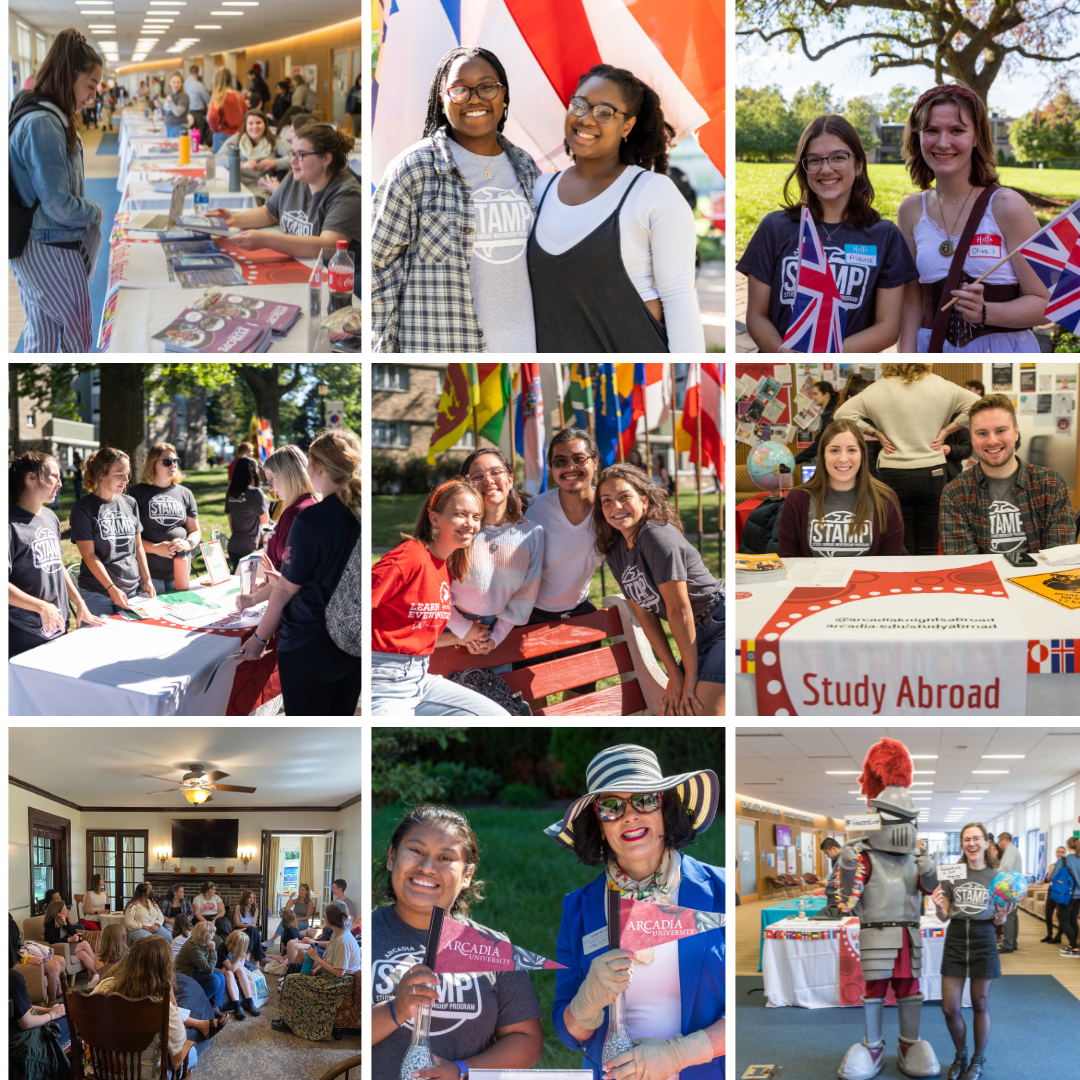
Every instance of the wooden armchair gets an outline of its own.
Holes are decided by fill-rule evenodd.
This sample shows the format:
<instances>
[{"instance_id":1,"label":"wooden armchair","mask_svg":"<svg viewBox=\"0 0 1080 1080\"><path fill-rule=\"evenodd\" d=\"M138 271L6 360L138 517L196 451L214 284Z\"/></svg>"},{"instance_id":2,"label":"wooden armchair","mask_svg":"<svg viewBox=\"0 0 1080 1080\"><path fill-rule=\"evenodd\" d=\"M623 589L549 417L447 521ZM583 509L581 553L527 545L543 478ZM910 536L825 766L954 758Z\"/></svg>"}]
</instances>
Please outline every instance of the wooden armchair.
<instances>
[{"instance_id":1,"label":"wooden armchair","mask_svg":"<svg viewBox=\"0 0 1080 1080\"><path fill-rule=\"evenodd\" d=\"M178 1064L174 1066L168 1051L169 1017L169 997L157 1002L150 998L133 999L117 994L89 994L74 990L63 996L72 1044L72 1068L69 1080L135 1080L156 1080L160 1067L160 1080L189 1080L188 1056L194 1044L189 1040L184 1043ZM162 1054L161 1064L142 1062L142 1055L152 1043L155 1035L159 1035Z\"/></svg>"}]
</instances>

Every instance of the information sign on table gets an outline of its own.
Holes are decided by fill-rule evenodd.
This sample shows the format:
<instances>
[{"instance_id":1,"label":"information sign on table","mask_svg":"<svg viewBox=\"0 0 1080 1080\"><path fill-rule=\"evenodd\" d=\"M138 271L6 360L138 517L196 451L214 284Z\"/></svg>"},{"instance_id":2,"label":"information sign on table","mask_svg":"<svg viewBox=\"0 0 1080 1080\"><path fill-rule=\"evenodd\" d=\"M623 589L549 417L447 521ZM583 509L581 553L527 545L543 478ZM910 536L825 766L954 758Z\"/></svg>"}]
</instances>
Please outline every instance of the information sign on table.
<instances>
[{"instance_id":1,"label":"information sign on table","mask_svg":"<svg viewBox=\"0 0 1080 1080\"><path fill-rule=\"evenodd\" d=\"M228 580L231 576L225 555L222 549L220 541L215 540L210 542L202 542L200 546L212 583L216 585Z\"/></svg>"}]
</instances>

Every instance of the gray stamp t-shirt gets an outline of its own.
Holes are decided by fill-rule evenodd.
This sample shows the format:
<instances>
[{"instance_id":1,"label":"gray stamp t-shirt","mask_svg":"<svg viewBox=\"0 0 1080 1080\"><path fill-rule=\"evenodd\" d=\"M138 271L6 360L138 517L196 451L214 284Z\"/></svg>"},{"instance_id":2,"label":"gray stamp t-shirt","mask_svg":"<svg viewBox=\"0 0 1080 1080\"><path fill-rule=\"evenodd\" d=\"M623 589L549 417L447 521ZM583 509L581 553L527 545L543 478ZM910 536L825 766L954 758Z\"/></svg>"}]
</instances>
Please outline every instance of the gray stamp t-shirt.
<instances>
[{"instance_id":1,"label":"gray stamp t-shirt","mask_svg":"<svg viewBox=\"0 0 1080 1080\"><path fill-rule=\"evenodd\" d=\"M536 340L532 296L525 253L533 218L533 211L508 154L503 152L494 157L476 155L451 140L448 145L456 164L472 190L474 229L470 275L475 311L483 332L487 350L493 353L536 353Z\"/></svg>"},{"instance_id":2,"label":"gray stamp t-shirt","mask_svg":"<svg viewBox=\"0 0 1080 1080\"><path fill-rule=\"evenodd\" d=\"M283 233L298 236L318 236L325 231L338 232L349 239L349 250L358 256L360 248L362 197L360 182L350 169L346 168L330 179L323 189L313 194L306 183L296 182L290 172L272 194L266 204L266 209L276 218Z\"/></svg>"},{"instance_id":3,"label":"gray stamp t-shirt","mask_svg":"<svg viewBox=\"0 0 1080 1080\"><path fill-rule=\"evenodd\" d=\"M1014 499L1014 493L1016 473L1011 476L1001 479L986 476L989 496L989 516L991 553L998 553L1027 550L1027 538L1023 526L1020 510Z\"/></svg>"},{"instance_id":4,"label":"gray stamp t-shirt","mask_svg":"<svg viewBox=\"0 0 1080 1080\"><path fill-rule=\"evenodd\" d=\"M850 557L863 555L869 550L872 539L872 521L867 519L857 533L853 530L854 512L857 495L856 489L840 492L830 489L825 496L822 517L819 522L817 502L812 502L807 523L808 544L815 557Z\"/></svg>"},{"instance_id":5,"label":"gray stamp t-shirt","mask_svg":"<svg viewBox=\"0 0 1080 1080\"><path fill-rule=\"evenodd\" d=\"M713 578L705 566L699 553L674 526L648 520L638 534L634 547L630 550L621 534L607 556L608 562L625 595L644 609L659 615L666 621L669 615L658 586L671 581L685 581L695 620L699 619L713 603L715 595L724 593L723 583Z\"/></svg>"},{"instance_id":6,"label":"gray stamp t-shirt","mask_svg":"<svg viewBox=\"0 0 1080 1080\"><path fill-rule=\"evenodd\" d=\"M460 1060L474 1055L493 1044L495 1029L540 1018L541 1012L527 971L477 974L442 974L430 1026L431 1049L434 1054L449 1061ZM374 910L371 917L373 950L371 965L372 988L371 1002L373 1006L392 998L402 977L416 964L423 962L427 932L409 926L398 916L391 905ZM398 1080L401 1062L411 1042L413 1025L410 1020L372 1048L372 1080ZM489 930L470 920L454 917L458 920L504 940L506 936Z\"/></svg>"},{"instance_id":7,"label":"gray stamp t-shirt","mask_svg":"<svg viewBox=\"0 0 1080 1080\"><path fill-rule=\"evenodd\" d=\"M67 579L63 569L60 525L55 512L44 506L36 517L15 503L9 506L9 582L30 596L53 604L65 616L68 610L68 596ZM9 622L40 637L50 639L63 635L67 627L62 627L47 636L44 631L39 613L9 604Z\"/></svg>"},{"instance_id":8,"label":"gray stamp t-shirt","mask_svg":"<svg viewBox=\"0 0 1080 1080\"><path fill-rule=\"evenodd\" d=\"M88 494L76 503L70 514L71 542L93 541L95 553L104 565L113 583L130 598L140 590L140 578L136 554L137 537L143 530L136 502L130 495L118 494L109 502L94 494ZM108 591L93 574L84 559L79 575L78 586L80 592L90 592L107 595Z\"/></svg>"},{"instance_id":9,"label":"gray stamp t-shirt","mask_svg":"<svg viewBox=\"0 0 1080 1080\"><path fill-rule=\"evenodd\" d=\"M978 921L992 920L997 912L990 893L990 887L998 871L989 867L974 871L969 865L967 871L967 879L959 881L945 881L941 883L943 892L950 903L950 920L960 919Z\"/></svg>"}]
</instances>

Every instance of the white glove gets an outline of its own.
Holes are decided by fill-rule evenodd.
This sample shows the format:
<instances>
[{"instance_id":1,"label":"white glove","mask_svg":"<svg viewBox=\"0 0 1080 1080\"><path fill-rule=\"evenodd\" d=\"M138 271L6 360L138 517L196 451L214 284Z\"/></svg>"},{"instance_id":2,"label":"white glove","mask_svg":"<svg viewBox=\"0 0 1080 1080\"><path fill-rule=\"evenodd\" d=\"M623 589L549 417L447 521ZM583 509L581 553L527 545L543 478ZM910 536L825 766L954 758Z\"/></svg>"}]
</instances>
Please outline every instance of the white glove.
<instances>
[{"instance_id":1,"label":"white glove","mask_svg":"<svg viewBox=\"0 0 1080 1080\"><path fill-rule=\"evenodd\" d=\"M614 949L601 954L592 961L585 979L569 1006L574 1019L583 1027L596 1031L604 1021L604 1009L611 1005L618 994L626 990L630 986L632 970L632 955L623 949Z\"/></svg>"},{"instance_id":2,"label":"white glove","mask_svg":"<svg viewBox=\"0 0 1080 1080\"><path fill-rule=\"evenodd\" d=\"M690 1066L708 1063L713 1060L714 1054L711 1039L703 1029L684 1036L680 1035L671 1040L652 1038L634 1040L633 1049L615 1056L610 1063L604 1063L605 1075L615 1080L665 1080Z\"/></svg>"}]
</instances>

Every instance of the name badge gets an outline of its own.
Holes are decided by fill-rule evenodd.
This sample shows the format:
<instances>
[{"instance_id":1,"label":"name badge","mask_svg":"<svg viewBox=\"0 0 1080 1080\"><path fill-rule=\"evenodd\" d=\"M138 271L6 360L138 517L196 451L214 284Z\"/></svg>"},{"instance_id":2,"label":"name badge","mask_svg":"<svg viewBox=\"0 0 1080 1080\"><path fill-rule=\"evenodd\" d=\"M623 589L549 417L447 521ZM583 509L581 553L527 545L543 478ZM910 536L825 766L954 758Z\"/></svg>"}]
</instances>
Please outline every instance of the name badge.
<instances>
[{"instance_id":1,"label":"name badge","mask_svg":"<svg viewBox=\"0 0 1080 1080\"><path fill-rule=\"evenodd\" d=\"M1002 254L1002 237L995 234L985 234L977 233L973 238L969 251L969 257L978 258L1000 258Z\"/></svg>"},{"instance_id":2,"label":"name badge","mask_svg":"<svg viewBox=\"0 0 1080 1080\"><path fill-rule=\"evenodd\" d=\"M607 928L605 927L584 936L582 940L583 954L588 955L602 949L606 951L608 940L608 935Z\"/></svg>"},{"instance_id":3,"label":"name badge","mask_svg":"<svg viewBox=\"0 0 1080 1080\"><path fill-rule=\"evenodd\" d=\"M878 266L876 245L845 244L844 248L845 254L845 263L851 265Z\"/></svg>"}]
</instances>

